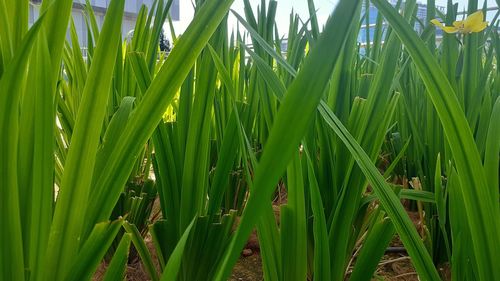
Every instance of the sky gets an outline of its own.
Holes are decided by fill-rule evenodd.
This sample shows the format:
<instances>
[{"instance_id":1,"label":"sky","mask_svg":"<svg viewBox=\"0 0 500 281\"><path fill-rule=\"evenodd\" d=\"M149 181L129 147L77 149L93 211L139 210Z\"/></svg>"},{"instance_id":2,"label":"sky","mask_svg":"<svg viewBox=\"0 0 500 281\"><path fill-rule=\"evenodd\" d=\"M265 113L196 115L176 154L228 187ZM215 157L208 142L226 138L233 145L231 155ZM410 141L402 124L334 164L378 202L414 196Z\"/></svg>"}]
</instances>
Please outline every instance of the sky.
<instances>
[{"instance_id":1,"label":"sky","mask_svg":"<svg viewBox=\"0 0 500 281\"><path fill-rule=\"evenodd\" d=\"M307 0L277 0L278 4L276 19L277 26L280 34L287 34L289 23L289 16L292 9L304 20L309 19ZM177 34L182 33L188 25L193 16L193 10L191 0L180 0L180 15L181 21L174 23L174 27ZM314 2L317 10L317 16L320 27L325 23L329 15L333 10L339 0L315 0ZM244 17L243 10L243 0L235 0L231 8ZM467 0L453 0L454 3L459 3L459 10L464 10L467 4ZM260 0L250 0L254 7L254 15L260 2ZM230 16L228 24L234 27L236 24L236 19L232 16ZM497 5L495 0L486 0L489 7L496 7ZM436 5L446 6L447 0L436 0ZM479 0L479 7L482 7L484 0ZM425 3L427 0L416 0L420 3ZM266 4L270 1L266 0Z\"/></svg>"}]
</instances>

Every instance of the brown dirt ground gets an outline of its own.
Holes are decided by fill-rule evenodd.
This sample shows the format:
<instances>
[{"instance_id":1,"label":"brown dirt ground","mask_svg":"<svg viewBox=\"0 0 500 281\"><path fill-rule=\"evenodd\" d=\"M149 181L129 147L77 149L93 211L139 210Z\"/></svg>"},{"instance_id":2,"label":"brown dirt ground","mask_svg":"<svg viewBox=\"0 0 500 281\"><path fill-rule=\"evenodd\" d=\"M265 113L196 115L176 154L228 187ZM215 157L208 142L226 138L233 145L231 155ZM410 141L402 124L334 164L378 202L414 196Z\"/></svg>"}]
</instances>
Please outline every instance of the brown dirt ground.
<instances>
[{"instance_id":1,"label":"brown dirt ground","mask_svg":"<svg viewBox=\"0 0 500 281\"><path fill-rule=\"evenodd\" d=\"M246 257L242 256L235 266L229 281L259 281L263 280L262 265L260 256L258 252L253 252L253 254ZM147 281L151 280L151 279L144 269L143 264L139 261L133 263L128 265L126 271L126 281ZM103 262L99 267L93 277L92 281L98 281L102 280L106 271L107 265Z\"/></svg>"},{"instance_id":2,"label":"brown dirt ground","mask_svg":"<svg viewBox=\"0 0 500 281\"><path fill-rule=\"evenodd\" d=\"M392 253L384 255L380 261L373 280L402 281L419 281L418 276L407 254L403 253ZM229 281L259 281L263 280L262 263L259 251L259 245L257 236L255 231L253 231L246 246L246 251L250 251L246 255L242 255L235 266ZM127 266L126 277L126 281L147 281L151 279L144 269L143 265L138 259ZM103 262L94 275L93 281L99 281L103 278L107 265ZM148 235L146 242L158 269L159 268L157 256L150 236ZM449 266L444 265L440 268L440 272L444 280L451 280ZM410 217L418 230L420 226L418 213L414 212L408 212ZM403 245L396 235L389 245L395 247L402 247ZM272 205L278 222L279 222L279 206Z\"/></svg>"},{"instance_id":3,"label":"brown dirt ground","mask_svg":"<svg viewBox=\"0 0 500 281\"><path fill-rule=\"evenodd\" d=\"M376 271L376 276L381 278L372 280L405 281L419 281L419 280L409 258L406 254L388 254L383 256ZM252 249L252 254L246 257L242 255L234 268L229 281L259 281L263 280L262 263L259 251L255 247L255 242L256 236L252 235L249 245ZM126 281L147 281L151 279L144 269L143 264L139 261L135 261L127 266L126 277ZM107 265L102 263L94 276L93 281L99 281L103 278ZM151 241L147 237L147 244L153 254L153 259L157 261ZM396 246L400 245L399 239L395 238L391 245Z\"/></svg>"}]
</instances>

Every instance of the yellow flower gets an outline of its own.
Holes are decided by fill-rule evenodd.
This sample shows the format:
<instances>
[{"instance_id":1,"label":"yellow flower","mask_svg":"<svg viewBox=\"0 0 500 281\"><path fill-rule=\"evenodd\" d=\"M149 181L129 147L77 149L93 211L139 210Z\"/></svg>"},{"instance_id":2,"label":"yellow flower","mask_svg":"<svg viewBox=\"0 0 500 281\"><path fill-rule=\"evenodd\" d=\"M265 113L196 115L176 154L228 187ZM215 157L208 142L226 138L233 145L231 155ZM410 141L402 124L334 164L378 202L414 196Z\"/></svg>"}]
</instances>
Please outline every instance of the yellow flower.
<instances>
[{"instance_id":1,"label":"yellow flower","mask_svg":"<svg viewBox=\"0 0 500 281\"><path fill-rule=\"evenodd\" d=\"M466 34L476 32L480 32L486 28L489 22L483 21L484 16L481 10L472 14L462 21L455 21L452 26L446 26L437 19L430 20L433 24L447 33L459 33Z\"/></svg>"}]
</instances>

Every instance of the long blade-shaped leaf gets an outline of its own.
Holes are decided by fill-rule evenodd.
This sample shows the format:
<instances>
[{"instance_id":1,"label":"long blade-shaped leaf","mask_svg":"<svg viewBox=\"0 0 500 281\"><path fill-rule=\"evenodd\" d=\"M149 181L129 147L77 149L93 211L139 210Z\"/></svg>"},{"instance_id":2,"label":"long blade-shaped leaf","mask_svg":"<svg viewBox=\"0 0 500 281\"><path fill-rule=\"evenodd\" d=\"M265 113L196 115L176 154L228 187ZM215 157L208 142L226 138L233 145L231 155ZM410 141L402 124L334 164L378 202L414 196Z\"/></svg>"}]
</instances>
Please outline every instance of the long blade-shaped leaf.
<instances>
[{"instance_id":1,"label":"long blade-shaped leaf","mask_svg":"<svg viewBox=\"0 0 500 281\"><path fill-rule=\"evenodd\" d=\"M280 227L281 235L281 242L283 246L281 249L282 257L282 280L291 280L301 281L307 279L307 240L306 217L304 186L304 181L302 173L302 164L298 150L287 168L287 181L288 201L286 205L281 205L281 223Z\"/></svg>"},{"instance_id":2,"label":"long blade-shaped leaf","mask_svg":"<svg viewBox=\"0 0 500 281\"><path fill-rule=\"evenodd\" d=\"M29 205L31 224L29 228L29 233L30 237L29 242L29 257L30 261L29 265L32 275L37 275L43 264L53 215L54 187L54 140L55 126L54 122L55 118L55 95L54 86L51 82L51 64L47 42L43 38L38 39L36 57L31 61L37 65L29 70L34 70L34 75L39 83L35 90L34 128L33 149L32 162L33 160L32 177L31 192L25 195L31 196L30 200L25 199Z\"/></svg>"},{"instance_id":3,"label":"long blade-shaped leaf","mask_svg":"<svg viewBox=\"0 0 500 281\"><path fill-rule=\"evenodd\" d=\"M453 155L458 174L460 179L465 207L473 243L473 249L477 260L479 280L500 280L500 274L496 264L497 254L496 249L500 249L500 220L496 219L500 216L500 210L497 198L492 198L488 188L484 168L470 128L452 87L439 65L427 48L424 43L406 22L402 18L386 1L378 0L373 0L373 2L387 19L398 35L412 58L427 89L427 93L432 101L440 119Z\"/></svg>"},{"instance_id":4,"label":"long blade-shaped leaf","mask_svg":"<svg viewBox=\"0 0 500 281\"><path fill-rule=\"evenodd\" d=\"M500 153L500 126L498 126L498 120L500 120L500 96L496 101L494 105L486 141L486 150L484 164L489 186L490 186L492 193L492 198L498 198L499 186L499 164L498 156Z\"/></svg>"},{"instance_id":5,"label":"long blade-shaped leaf","mask_svg":"<svg viewBox=\"0 0 500 281\"><path fill-rule=\"evenodd\" d=\"M393 190L386 184L384 179L370 159L337 117L333 114L326 104L322 103L320 111L330 127L332 128L349 150L360 168L374 189L381 203L395 227L412 259L413 264L421 277L425 280L439 280L439 276L426 249L407 214Z\"/></svg>"},{"instance_id":6,"label":"long blade-shaped leaf","mask_svg":"<svg viewBox=\"0 0 500 281\"><path fill-rule=\"evenodd\" d=\"M339 3L333 15L328 22L322 35L306 60L296 79L291 85L281 105L255 174L254 189L248 201L238 228L216 276L216 280L224 280L230 274L230 269L235 262L239 253L251 231L263 211L261 202L268 200L275 186L292 156L298 149L298 145L310 122L329 79L353 20L356 8L360 1L350 1L344 0ZM294 125L294 129L290 131L290 124ZM299 110L302 114L297 114Z\"/></svg>"},{"instance_id":7,"label":"long blade-shaped leaf","mask_svg":"<svg viewBox=\"0 0 500 281\"><path fill-rule=\"evenodd\" d=\"M51 64L54 66L51 73L54 84L58 77L60 69L61 68L55 67L60 65L61 59L67 28L71 13L73 1L71 0L44 0L42 2L41 13L46 11L47 20L44 24L44 27L47 33L47 41L49 45Z\"/></svg>"},{"instance_id":8,"label":"long blade-shaped leaf","mask_svg":"<svg viewBox=\"0 0 500 281\"><path fill-rule=\"evenodd\" d=\"M126 268L128 260L130 244L132 239L132 235L126 232L123 236L108 267L106 272L102 280L107 281L122 281L124 278Z\"/></svg>"},{"instance_id":9,"label":"long blade-shaped leaf","mask_svg":"<svg viewBox=\"0 0 500 281\"><path fill-rule=\"evenodd\" d=\"M154 80L130 119L122 134L122 137L111 154L101 176L96 183L97 192L92 195L92 203L88 214L91 221L95 222L107 218L111 213L114 204L118 199L121 190L133 168L131 164L147 140L153 133L161 119L165 110L191 69L196 59L227 12L232 0L210 1L205 3L196 15L188 29L179 40Z\"/></svg>"},{"instance_id":10,"label":"long blade-shaped leaf","mask_svg":"<svg viewBox=\"0 0 500 281\"><path fill-rule=\"evenodd\" d=\"M69 271L63 280L73 281L84 280L89 280L95 271L117 235L123 224L123 218L112 222L105 222L97 224L94 228L86 242L82 246L77 258L73 260Z\"/></svg>"},{"instance_id":11,"label":"long blade-shaped leaf","mask_svg":"<svg viewBox=\"0 0 500 281\"><path fill-rule=\"evenodd\" d=\"M311 201L311 206L314 218L313 226L314 244L314 276L316 280L331 280L330 257L328 234L326 219L325 215L319 187L317 181L314 171L313 163L311 160L306 148L307 165L308 177Z\"/></svg>"},{"instance_id":12,"label":"long blade-shaped leaf","mask_svg":"<svg viewBox=\"0 0 500 281\"><path fill-rule=\"evenodd\" d=\"M160 280L162 281L175 280L177 279L178 272L179 272L183 254L185 249L186 243L191 232L191 230L195 222L195 218L188 226L179 240L170 257L166 265Z\"/></svg>"},{"instance_id":13,"label":"long blade-shaped leaf","mask_svg":"<svg viewBox=\"0 0 500 281\"><path fill-rule=\"evenodd\" d=\"M156 281L159 279L157 272L154 266L153 260L148 248L139 231L135 225L128 223L130 222L125 222L123 226L128 233L132 235L132 241L145 267L146 271L150 275L151 280Z\"/></svg>"},{"instance_id":14,"label":"long blade-shaped leaf","mask_svg":"<svg viewBox=\"0 0 500 281\"><path fill-rule=\"evenodd\" d=\"M394 228L390 220L384 218L382 213L380 220L379 218L370 229L368 233L368 236L363 245L359 255L356 259L356 263L353 271L349 279L355 281L367 281L372 279L372 276L378 265L380 258L383 256L387 246L394 235Z\"/></svg>"},{"instance_id":15,"label":"long blade-shaped leaf","mask_svg":"<svg viewBox=\"0 0 500 281\"><path fill-rule=\"evenodd\" d=\"M79 110L66 161L60 192L55 211L53 224L51 228L45 270L45 276L58 280L64 278L69 268L68 265L76 255L80 244L82 229L84 225L85 214L100 137L100 134L106 108L113 73L114 63L121 38L121 27L124 5L124 0L113 0L110 4L102 31L83 93L83 98Z\"/></svg>"},{"instance_id":16,"label":"long blade-shaped leaf","mask_svg":"<svg viewBox=\"0 0 500 281\"><path fill-rule=\"evenodd\" d=\"M31 51L33 47L41 26L43 19L41 18L30 30L23 40L19 49L15 54L12 60L0 79L0 133L2 136L2 144L0 147L0 170L2 174L0 178L0 191L2 195L2 200L0 206L0 220L2 223L2 230L0 230L0 241L1 245L0 258L0 278L7 280L24 280L24 268L20 213L19 205L17 161L19 125L19 103L22 95L23 87L26 77L26 70Z\"/></svg>"}]
</instances>

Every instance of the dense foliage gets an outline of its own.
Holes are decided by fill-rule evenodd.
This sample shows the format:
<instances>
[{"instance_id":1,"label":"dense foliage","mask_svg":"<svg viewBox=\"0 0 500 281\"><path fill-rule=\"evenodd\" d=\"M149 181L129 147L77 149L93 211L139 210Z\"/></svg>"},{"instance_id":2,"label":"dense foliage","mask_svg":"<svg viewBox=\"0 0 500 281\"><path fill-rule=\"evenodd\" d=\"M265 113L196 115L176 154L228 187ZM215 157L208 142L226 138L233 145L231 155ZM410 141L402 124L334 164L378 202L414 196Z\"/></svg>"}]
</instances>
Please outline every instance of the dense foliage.
<instances>
[{"instance_id":1,"label":"dense foliage","mask_svg":"<svg viewBox=\"0 0 500 281\"><path fill-rule=\"evenodd\" d=\"M292 12L288 31L278 30L274 20L279 2L262 0L256 13L248 0L244 0L244 15L229 11L233 0L195 0L195 17L186 32L178 37L170 26L173 48L165 53L163 24L171 24L168 14L172 0L156 0L151 8L142 7L131 39L121 38L124 0L110 0L103 26L99 27L88 0L85 10L89 39L86 53L66 40L67 28L72 43L79 40L71 16L72 0L42 0L40 17L32 26L28 25L28 0L0 0L0 271L0 280L90 280L101 262L108 264L104 280L123 280L129 255L139 256L151 280L227 280L253 228L257 230L265 280L370 280L395 234L402 241L421 280L442 280L437 268L444 264L451 266L452 280L500 280L498 261L500 245L499 163L500 147L500 69L499 0L493 20L485 27L477 1L469 0L467 15L474 14L474 25L452 24L458 17L458 6L449 1L446 15L435 9L435 0L428 0L428 16L440 18L433 23L454 33L436 36L434 25L415 18L416 0L399 1L395 8L385 0L340 0L325 26L320 29L313 0L307 0L311 18L301 19ZM361 6L375 5L379 12L372 37L364 46L356 40L368 18ZM144 238L151 234L160 269L155 264ZM234 15L242 28L229 34L227 18ZM420 34L412 28L418 23L425 27ZM407 212L417 212L417 226ZM287 32L286 45L280 34Z\"/></svg>"}]
</instances>

